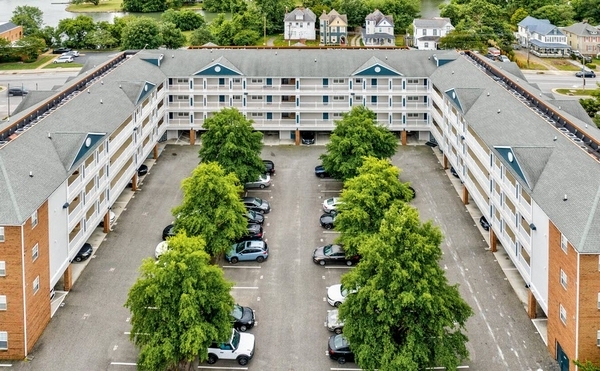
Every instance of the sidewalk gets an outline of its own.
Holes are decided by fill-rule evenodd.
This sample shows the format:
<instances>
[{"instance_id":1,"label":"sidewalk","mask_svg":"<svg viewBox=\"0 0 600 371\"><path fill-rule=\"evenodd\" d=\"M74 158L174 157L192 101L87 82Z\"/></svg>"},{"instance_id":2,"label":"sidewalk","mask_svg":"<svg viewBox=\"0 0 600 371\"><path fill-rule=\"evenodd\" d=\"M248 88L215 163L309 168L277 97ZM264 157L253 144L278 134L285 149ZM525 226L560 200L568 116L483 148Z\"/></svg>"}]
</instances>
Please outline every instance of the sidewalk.
<instances>
[{"instance_id":1,"label":"sidewalk","mask_svg":"<svg viewBox=\"0 0 600 371\"><path fill-rule=\"evenodd\" d=\"M0 70L0 75L26 74L48 73L60 71L61 72L78 72L82 67L60 67L56 68L44 69L44 67L54 62L54 58L39 66L34 69L12 70ZM41 55L53 55L49 52L48 52ZM54 57L59 57L58 53L56 56Z\"/></svg>"}]
</instances>

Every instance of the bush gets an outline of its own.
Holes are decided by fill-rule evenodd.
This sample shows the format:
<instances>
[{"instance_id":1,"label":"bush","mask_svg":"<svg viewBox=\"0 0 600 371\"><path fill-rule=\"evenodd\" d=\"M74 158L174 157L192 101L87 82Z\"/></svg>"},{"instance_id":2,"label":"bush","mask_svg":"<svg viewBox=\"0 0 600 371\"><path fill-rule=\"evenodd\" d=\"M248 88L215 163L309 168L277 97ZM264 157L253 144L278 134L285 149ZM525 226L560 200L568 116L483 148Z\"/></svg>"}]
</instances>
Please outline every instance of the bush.
<instances>
[{"instance_id":1,"label":"bush","mask_svg":"<svg viewBox=\"0 0 600 371\"><path fill-rule=\"evenodd\" d=\"M596 69L596 64L592 63L588 63L587 62L586 67L592 70Z\"/></svg>"}]
</instances>

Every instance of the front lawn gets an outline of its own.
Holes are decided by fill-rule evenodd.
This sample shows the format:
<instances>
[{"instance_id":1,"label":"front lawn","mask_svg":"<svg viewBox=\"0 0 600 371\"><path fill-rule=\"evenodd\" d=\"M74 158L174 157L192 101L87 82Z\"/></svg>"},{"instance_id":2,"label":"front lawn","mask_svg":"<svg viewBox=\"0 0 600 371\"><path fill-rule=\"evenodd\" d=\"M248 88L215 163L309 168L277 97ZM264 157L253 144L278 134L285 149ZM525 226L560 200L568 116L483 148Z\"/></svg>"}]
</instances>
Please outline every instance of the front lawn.
<instances>
[{"instance_id":1,"label":"front lawn","mask_svg":"<svg viewBox=\"0 0 600 371\"><path fill-rule=\"evenodd\" d=\"M569 59L563 58L559 59L548 59L548 60L551 64L553 66L560 70L565 71L576 71L580 70L580 67L578 67L570 62Z\"/></svg>"},{"instance_id":2,"label":"front lawn","mask_svg":"<svg viewBox=\"0 0 600 371\"><path fill-rule=\"evenodd\" d=\"M34 62L30 63L18 62L4 63L0 64L0 70L24 70L35 69L56 57L52 55L42 55Z\"/></svg>"},{"instance_id":3,"label":"front lawn","mask_svg":"<svg viewBox=\"0 0 600 371\"><path fill-rule=\"evenodd\" d=\"M69 5L66 9L67 11L72 12L118 12L122 11L122 0L101 0L99 5L94 5L90 3L74 4Z\"/></svg>"},{"instance_id":4,"label":"front lawn","mask_svg":"<svg viewBox=\"0 0 600 371\"><path fill-rule=\"evenodd\" d=\"M83 64L77 63L51 63L43 67L43 69L47 69L66 68L79 68L83 67Z\"/></svg>"},{"instance_id":5,"label":"front lawn","mask_svg":"<svg viewBox=\"0 0 600 371\"><path fill-rule=\"evenodd\" d=\"M578 89L563 88L559 89L556 89L555 92L559 94L571 96L590 96L594 89Z\"/></svg>"}]
</instances>

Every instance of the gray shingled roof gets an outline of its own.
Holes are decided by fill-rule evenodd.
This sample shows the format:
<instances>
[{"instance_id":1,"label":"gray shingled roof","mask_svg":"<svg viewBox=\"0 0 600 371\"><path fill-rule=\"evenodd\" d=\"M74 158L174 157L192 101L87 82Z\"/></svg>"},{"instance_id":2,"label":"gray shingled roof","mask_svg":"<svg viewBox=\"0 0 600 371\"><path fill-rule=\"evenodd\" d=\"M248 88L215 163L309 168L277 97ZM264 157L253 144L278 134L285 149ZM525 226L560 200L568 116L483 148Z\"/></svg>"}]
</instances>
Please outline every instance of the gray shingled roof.
<instances>
[{"instance_id":1,"label":"gray shingled roof","mask_svg":"<svg viewBox=\"0 0 600 371\"><path fill-rule=\"evenodd\" d=\"M450 19L448 18L435 17L433 18L426 18L414 19L413 23L416 27L421 28L433 29L434 28L441 28L446 26L446 25L451 23Z\"/></svg>"},{"instance_id":2,"label":"gray shingled roof","mask_svg":"<svg viewBox=\"0 0 600 371\"><path fill-rule=\"evenodd\" d=\"M579 36L598 36L599 33L600 35L600 29L589 24L585 22L581 22L568 26L569 27L564 27L563 30L573 33Z\"/></svg>"},{"instance_id":3,"label":"gray shingled roof","mask_svg":"<svg viewBox=\"0 0 600 371\"><path fill-rule=\"evenodd\" d=\"M370 21L374 21L376 22L376 26L378 26L380 22L384 20L384 19L388 21L392 27L394 24L393 19L393 15L385 15L380 11L376 8L375 11L367 15L365 19Z\"/></svg>"},{"instance_id":4,"label":"gray shingled roof","mask_svg":"<svg viewBox=\"0 0 600 371\"><path fill-rule=\"evenodd\" d=\"M2 33L13 29L19 27L19 26L11 22L3 22L5 23L0 23L0 33Z\"/></svg>"},{"instance_id":5,"label":"gray shingled roof","mask_svg":"<svg viewBox=\"0 0 600 371\"><path fill-rule=\"evenodd\" d=\"M539 19L529 16L528 16L521 21L517 25L528 29L528 31L532 33L536 33L542 35L553 34L564 35L557 28L555 25L551 24L549 20L545 19ZM530 40L534 41L535 39Z\"/></svg>"},{"instance_id":6,"label":"gray shingled roof","mask_svg":"<svg viewBox=\"0 0 600 371\"><path fill-rule=\"evenodd\" d=\"M301 16L302 18L301 20L305 22L315 22L316 20L316 15L308 8L295 8L292 12L288 13L285 14L284 21L288 22L297 21L297 16Z\"/></svg>"}]
</instances>

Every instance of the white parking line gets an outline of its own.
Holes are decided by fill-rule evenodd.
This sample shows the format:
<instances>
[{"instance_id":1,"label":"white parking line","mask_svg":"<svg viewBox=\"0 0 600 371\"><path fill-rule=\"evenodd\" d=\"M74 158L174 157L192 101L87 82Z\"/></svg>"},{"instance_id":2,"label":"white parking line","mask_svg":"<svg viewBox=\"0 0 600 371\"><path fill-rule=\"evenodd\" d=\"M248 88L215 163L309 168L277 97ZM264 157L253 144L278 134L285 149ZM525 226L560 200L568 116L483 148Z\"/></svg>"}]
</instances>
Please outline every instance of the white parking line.
<instances>
[{"instance_id":1,"label":"white parking line","mask_svg":"<svg viewBox=\"0 0 600 371\"><path fill-rule=\"evenodd\" d=\"M349 269L353 268L353 266L349 266L345 265L347 266L325 266L326 269Z\"/></svg>"},{"instance_id":2,"label":"white parking line","mask_svg":"<svg viewBox=\"0 0 600 371\"><path fill-rule=\"evenodd\" d=\"M338 194L342 191L338 190L321 190L322 193L338 193Z\"/></svg>"},{"instance_id":3,"label":"white parking line","mask_svg":"<svg viewBox=\"0 0 600 371\"><path fill-rule=\"evenodd\" d=\"M209 369L228 370L248 370L248 368L246 367L230 367L212 366L198 366L199 369Z\"/></svg>"},{"instance_id":4,"label":"white parking line","mask_svg":"<svg viewBox=\"0 0 600 371\"><path fill-rule=\"evenodd\" d=\"M325 230L326 231L322 231L322 233L327 234L337 234L341 233L339 231Z\"/></svg>"},{"instance_id":5,"label":"white parking line","mask_svg":"<svg viewBox=\"0 0 600 371\"><path fill-rule=\"evenodd\" d=\"M241 269L259 269L262 267L260 266L222 266L222 268Z\"/></svg>"},{"instance_id":6,"label":"white parking line","mask_svg":"<svg viewBox=\"0 0 600 371\"><path fill-rule=\"evenodd\" d=\"M425 368L428 370L446 370L446 368L444 367L439 366L437 367ZM469 369L469 366L457 366L457 369Z\"/></svg>"},{"instance_id":7,"label":"white parking line","mask_svg":"<svg viewBox=\"0 0 600 371\"><path fill-rule=\"evenodd\" d=\"M233 286L232 289L258 289L258 287L245 287Z\"/></svg>"},{"instance_id":8,"label":"white parking line","mask_svg":"<svg viewBox=\"0 0 600 371\"><path fill-rule=\"evenodd\" d=\"M136 366L137 364L138 363L122 362L111 362L111 365L128 366Z\"/></svg>"},{"instance_id":9,"label":"white parking line","mask_svg":"<svg viewBox=\"0 0 600 371\"><path fill-rule=\"evenodd\" d=\"M12 364L0 364L0 367L12 367Z\"/></svg>"}]
</instances>

